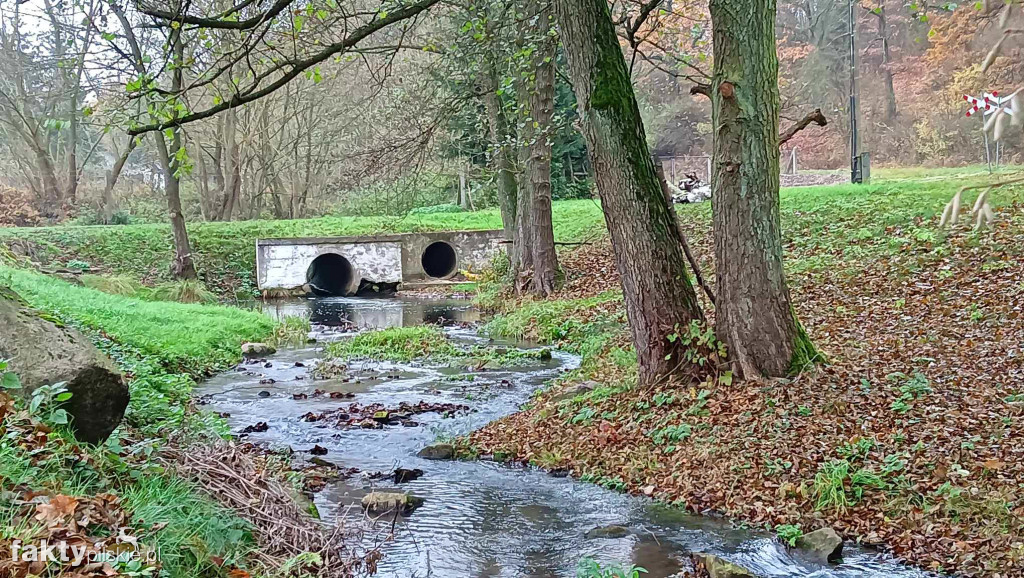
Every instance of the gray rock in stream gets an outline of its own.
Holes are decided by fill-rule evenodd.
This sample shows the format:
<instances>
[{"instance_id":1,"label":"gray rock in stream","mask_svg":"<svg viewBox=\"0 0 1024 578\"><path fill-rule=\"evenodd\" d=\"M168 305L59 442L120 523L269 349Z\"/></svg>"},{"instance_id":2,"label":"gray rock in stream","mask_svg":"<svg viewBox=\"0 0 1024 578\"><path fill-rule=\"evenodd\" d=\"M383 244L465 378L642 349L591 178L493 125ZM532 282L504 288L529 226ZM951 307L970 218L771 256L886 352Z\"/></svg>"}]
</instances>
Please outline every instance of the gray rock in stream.
<instances>
[{"instance_id":1,"label":"gray rock in stream","mask_svg":"<svg viewBox=\"0 0 1024 578\"><path fill-rule=\"evenodd\" d=\"M363 497L361 503L363 507L367 512L381 514L395 511L396 510L403 514L407 514L424 503L423 499L401 492L373 492Z\"/></svg>"},{"instance_id":2,"label":"gray rock in stream","mask_svg":"<svg viewBox=\"0 0 1024 578\"><path fill-rule=\"evenodd\" d=\"M422 449L417 453L418 457L429 460L450 460L455 458L455 448L450 444L435 444Z\"/></svg>"},{"instance_id":3,"label":"gray rock in stream","mask_svg":"<svg viewBox=\"0 0 1024 578\"><path fill-rule=\"evenodd\" d=\"M630 530L624 526L614 525L595 527L585 534L585 539L599 539L603 538L614 539L626 537L630 534Z\"/></svg>"},{"instance_id":4,"label":"gray rock in stream","mask_svg":"<svg viewBox=\"0 0 1024 578\"><path fill-rule=\"evenodd\" d=\"M745 568L736 564L727 561L712 554L702 553L696 553L692 555L695 566L702 567L710 578L756 578L756 575Z\"/></svg>"},{"instance_id":5,"label":"gray rock in stream","mask_svg":"<svg viewBox=\"0 0 1024 578\"><path fill-rule=\"evenodd\" d=\"M264 343L246 343L241 346L241 351L244 358L249 359L254 359L264 357L276 353L276 348Z\"/></svg>"},{"instance_id":6,"label":"gray rock in stream","mask_svg":"<svg viewBox=\"0 0 1024 578\"><path fill-rule=\"evenodd\" d=\"M814 560L821 563L838 561L842 556L843 542L841 537L831 528L822 528L799 537L796 541L796 547L805 552Z\"/></svg>"}]
</instances>

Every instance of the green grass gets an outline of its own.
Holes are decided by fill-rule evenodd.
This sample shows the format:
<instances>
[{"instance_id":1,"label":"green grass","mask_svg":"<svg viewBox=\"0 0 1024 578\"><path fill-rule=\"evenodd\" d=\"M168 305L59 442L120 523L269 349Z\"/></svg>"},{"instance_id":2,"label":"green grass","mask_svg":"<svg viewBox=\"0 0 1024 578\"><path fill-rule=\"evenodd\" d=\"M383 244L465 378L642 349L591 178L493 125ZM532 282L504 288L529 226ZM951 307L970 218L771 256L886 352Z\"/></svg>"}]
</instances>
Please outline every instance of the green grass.
<instances>
[{"instance_id":1,"label":"green grass","mask_svg":"<svg viewBox=\"0 0 1024 578\"><path fill-rule=\"evenodd\" d=\"M1004 168L1002 173L990 176L984 166L935 169L877 169L871 185L841 185L782 189L781 208L784 241L791 256L786 265L791 270L812 271L840 265L855 270L864 260L899 251L904 246L927 238L941 239L944 234L931 222L958 188L964 185L995 182L1017 168ZM401 217L329 217L299 220L192 223L189 228L195 258L205 284L217 294L250 297L255 294L255 240L262 238L334 236L467 229L501 229L500 215L495 208L476 212L418 214ZM160 223L119 226L65 226L34 228L0 228L0 243L16 239L37 243L36 258L63 265L75 261L101 271L121 275L153 285L167 280L173 253L169 226ZM606 233L600 205L596 200L572 200L553 203L553 222L556 241L577 242L602 237ZM711 235L711 203L677 207L686 228L695 237ZM994 192L993 208L1024 199L1022 187Z\"/></svg>"},{"instance_id":2,"label":"green grass","mask_svg":"<svg viewBox=\"0 0 1024 578\"><path fill-rule=\"evenodd\" d=\"M213 564L211 557L223 558L225 567L244 565L245 557L256 548L247 523L209 498L202 495L189 483L167 476L147 476L126 489L122 497L124 507L148 524L166 524L165 528L155 534L152 546L157 549L164 572L173 577L219 575L220 566Z\"/></svg>"},{"instance_id":3,"label":"green grass","mask_svg":"<svg viewBox=\"0 0 1024 578\"><path fill-rule=\"evenodd\" d=\"M552 353L547 349L522 350L515 348L476 346L457 346L440 328L433 326L416 326L412 327L397 327L360 333L352 338L332 343L327 346L325 358L330 362L335 360L366 359L406 362L420 360L457 365L470 369L508 367L541 359L550 359Z\"/></svg>"},{"instance_id":4,"label":"green grass","mask_svg":"<svg viewBox=\"0 0 1024 578\"><path fill-rule=\"evenodd\" d=\"M126 296L137 296L143 286L137 280L125 275L110 275L82 274L79 279L85 287L113 295Z\"/></svg>"},{"instance_id":5,"label":"green grass","mask_svg":"<svg viewBox=\"0 0 1024 578\"><path fill-rule=\"evenodd\" d=\"M113 295L28 271L0 266L0 285L8 285L33 307L91 330L99 331L119 344L132 347L143 355L156 357L170 370L202 374L213 368L232 363L240 359L240 343L264 339L274 331L275 325L271 319L261 314L230 307L212 306L150 301Z\"/></svg>"},{"instance_id":6,"label":"green grass","mask_svg":"<svg viewBox=\"0 0 1024 578\"><path fill-rule=\"evenodd\" d=\"M430 358L445 360L455 357L460 351L450 342L441 329L431 326L416 326L414 327L397 327L361 333L349 339L328 344L326 353L329 358L338 359L371 358L375 360L385 360L399 362L407 362L415 359Z\"/></svg>"}]
</instances>

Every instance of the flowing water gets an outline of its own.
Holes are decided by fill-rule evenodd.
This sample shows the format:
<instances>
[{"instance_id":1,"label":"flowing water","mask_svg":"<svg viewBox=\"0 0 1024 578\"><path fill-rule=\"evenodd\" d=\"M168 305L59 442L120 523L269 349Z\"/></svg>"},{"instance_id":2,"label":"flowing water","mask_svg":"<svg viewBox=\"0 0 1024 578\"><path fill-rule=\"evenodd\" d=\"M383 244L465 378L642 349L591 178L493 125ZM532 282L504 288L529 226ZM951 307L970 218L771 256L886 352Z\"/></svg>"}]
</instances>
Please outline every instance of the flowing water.
<instances>
[{"instance_id":1,"label":"flowing water","mask_svg":"<svg viewBox=\"0 0 1024 578\"><path fill-rule=\"evenodd\" d=\"M811 563L784 549L768 534L737 528L717 518L691 515L652 502L532 469L489 462L429 461L417 457L417 452L441 436L465 433L515 411L543 382L578 365L578 358L556 351L550 361L536 361L522 367L476 372L473 381L450 376L470 371L412 363L362 362L350 366L356 377L349 380L312 380L307 373L319 355L320 345L282 351L263 362L250 364L207 380L199 392L213 410L230 414L229 421L235 431L257 422L267 422L267 432L249 434L249 441L294 449L301 458L316 444L328 450L322 459L363 472L389 471L396 467L423 469L422 478L398 485L357 475L317 493L315 503L325 519L344 514L361 519L359 501L368 491L394 488L424 498L424 505L398 521L394 540L385 545L378 575L390 577L533 577L574 576L579 559L589 556L601 561L642 566L651 578L673 576L686 569L689 552L713 552L765 576L851 577L856 576L915 577L924 575L879 553L846 545L843 564L824 566ZM445 323L452 338L469 343L487 343L464 325L480 317L465 301L428 301L404 298L384 299L319 298L266 304L269 315L309 315L320 343L358 329ZM433 412L414 416L415 427L387 426L382 429L335 429L318 422L308 423L299 418L310 411L317 413L353 403L396 405L403 401L457 403L471 406L474 411L447 418ZM615 524L631 529L626 537L586 539L585 533L592 528ZM342 400L311 395L315 389L353 393L355 398ZM311 394L309 399L293 399L299 393Z\"/></svg>"}]
</instances>

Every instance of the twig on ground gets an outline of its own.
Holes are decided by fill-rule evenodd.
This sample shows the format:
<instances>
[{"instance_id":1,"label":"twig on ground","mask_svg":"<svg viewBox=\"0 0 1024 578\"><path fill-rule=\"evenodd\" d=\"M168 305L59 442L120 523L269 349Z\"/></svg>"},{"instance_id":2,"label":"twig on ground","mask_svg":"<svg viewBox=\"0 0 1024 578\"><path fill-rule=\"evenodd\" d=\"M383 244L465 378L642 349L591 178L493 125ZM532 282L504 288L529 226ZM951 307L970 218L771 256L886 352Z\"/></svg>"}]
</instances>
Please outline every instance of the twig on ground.
<instances>
[{"instance_id":1,"label":"twig on ground","mask_svg":"<svg viewBox=\"0 0 1024 578\"><path fill-rule=\"evenodd\" d=\"M331 526L317 520L304 511L295 500L293 491L263 468L259 467L252 451L229 442L208 446L168 449L162 453L162 460L181 476L192 481L223 505L233 510L253 525L253 534L260 548L255 558L274 570L287 570L286 575L296 571L318 578L344 578L374 569L381 553L377 547L366 548L359 532L345 527L342 519ZM290 569L287 565L288 561L304 554L316 554L320 559L320 564Z\"/></svg>"}]
</instances>

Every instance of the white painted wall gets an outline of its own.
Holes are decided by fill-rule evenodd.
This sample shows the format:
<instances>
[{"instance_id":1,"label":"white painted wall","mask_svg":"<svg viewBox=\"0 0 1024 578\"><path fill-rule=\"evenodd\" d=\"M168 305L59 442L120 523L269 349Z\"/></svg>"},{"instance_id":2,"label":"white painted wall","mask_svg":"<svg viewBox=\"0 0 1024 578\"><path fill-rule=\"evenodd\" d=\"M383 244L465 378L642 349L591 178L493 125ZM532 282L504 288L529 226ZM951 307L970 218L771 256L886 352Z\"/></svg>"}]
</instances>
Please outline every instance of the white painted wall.
<instances>
[{"instance_id":1,"label":"white painted wall","mask_svg":"<svg viewBox=\"0 0 1024 578\"><path fill-rule=\"evenodd\" d=\"M312 245L263 245L258 247L257 256L257 267L259 288L263 290L270 289L292 289L300 287L307 282L306 275L309 266L317 256L327 253L334 253L345 257L353 267L353 278L356 285L363 279L380 283L397 283L402 281L402 244L395 242L371 242L365 243L316 244Z\"/></svg>"}]
</instances>

